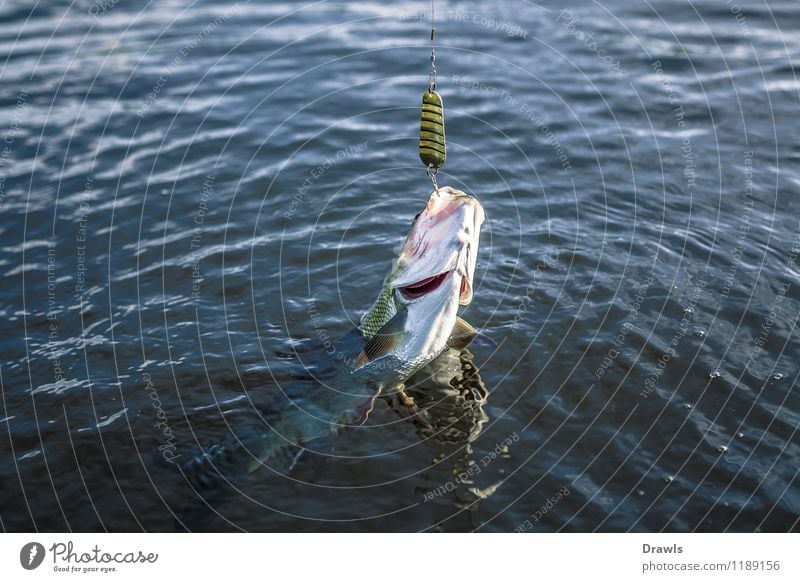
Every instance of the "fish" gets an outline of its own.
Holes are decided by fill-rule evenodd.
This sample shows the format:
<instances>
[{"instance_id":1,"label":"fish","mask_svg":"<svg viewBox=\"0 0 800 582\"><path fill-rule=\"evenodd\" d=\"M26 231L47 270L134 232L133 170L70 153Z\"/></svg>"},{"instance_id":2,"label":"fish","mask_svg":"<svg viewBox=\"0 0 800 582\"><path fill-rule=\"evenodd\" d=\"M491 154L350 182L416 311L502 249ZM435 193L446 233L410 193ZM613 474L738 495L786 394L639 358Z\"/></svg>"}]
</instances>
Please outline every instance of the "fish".
<instances>
[{"instance_id":1,"label":"fish","mask_svg":"<svg viewBox=\"0 0 800 582\"><path fill-rule=\"evenodd\" d=\"M481 226L485 219L483 208L477 199L451 187L442 187L432 192L424 210L415 216L410 230L384 281L382 289L373 305L361 318L359 328L367 342L354 362L353 376L385 386L400 383L441 354L449 347L465 347L478 332L457 315L458 308L469 304L473 296L474 279Z\"/></svg>"},{"instance_id":2,"label":"fish","mask_svg":"<svg viewBox=\"0 0 800 582\"><path fill-rule=\"evenodd\" d=\"M478 199L448 185L432 191L424 209L413 217L410 229L384 280L381 290L373 304L360 319L359 326L338 340L326 366L312 370L319 384L314 395L302 394L302 406L290 410L271 426L272 433L264 435L268 442L249 470L255 470L287 446L312 440L348 426L364 424L378 396L399 390L405 380L427 365L449 348L463 349L480 333L458 315L458 308L472 302L481 227L485 220L484 210Z\"/></svg>"},{"instance_id":3,"label":"fish","mask_svg":"<svg viewBox=\"0 0 800 582\"><path fill-rule=\"evenodd\" d=\"M378 397L402 390L402 383L450 348L463 349L480 333L458 315L458 309L472 302L475 285L475 274L481 226L485 220L484 210L478 199L452 187L442 186L431 193L424 209L413 218L410 229L390 267L375 301L360 319L359 324L339 339L314 362L303 366L313 379L313 386L307 385L288 398L279 414L263 418L269 430L262 430L257 445L247 441L250 473L265 467L278 474L287 474L295 466L307 443L330 435L346 427L365 423ZM197 473L200 468L216 462L215 455L206 454L187 463L186 474ZM219 446L227 463L235 446ZM236 441L240 446L244 441L237 436ZM216 466L214 473L223 476Z\"/></svg>"}]
</instances>

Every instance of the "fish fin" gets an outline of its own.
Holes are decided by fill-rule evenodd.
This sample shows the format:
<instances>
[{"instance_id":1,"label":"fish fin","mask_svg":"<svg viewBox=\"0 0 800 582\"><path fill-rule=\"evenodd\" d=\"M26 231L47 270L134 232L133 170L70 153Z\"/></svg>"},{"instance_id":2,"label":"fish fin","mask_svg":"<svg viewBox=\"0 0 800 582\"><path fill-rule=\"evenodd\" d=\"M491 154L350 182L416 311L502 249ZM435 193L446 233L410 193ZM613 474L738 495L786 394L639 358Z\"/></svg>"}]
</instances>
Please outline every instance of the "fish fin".
<instances>
[{"instance_id":1,"label":"fish fin","mask_svg":"<svg viewBox=\"0 0 800 582\"><path fill-rule=\"evenodd\" d=\"M479 333L467 322L460 317L456 317L455 325L447 343L448 347L458 350L461 350L467 347L470 343Z\"/></svg>"},{"instance_id":2,"label":"fish fin","mask_svg":"<svg viewBox=\"0 0 800 582\"><path fill-rule=\"evenodd\" d=\"M367 343L359 354L353 366L357 369L381 357L390 353L396 347L405 331L405 325L407 318L408 312L407 308L403 308L394 315L387 323L383 325Z\"/></svg>"},{"instance_id":3,"label":"fish fin","mask_svg":"<svg viewBox=\"0 0 800 582\"><path fill-rule=\"evenodd\" d=\"M457 316L453 331L447 343L447 347L457 350L463 350L473 342L488 345L497 348L498 346L497 342L488 335L475 329L467 322Z\"/></svg>"}]
</instances>

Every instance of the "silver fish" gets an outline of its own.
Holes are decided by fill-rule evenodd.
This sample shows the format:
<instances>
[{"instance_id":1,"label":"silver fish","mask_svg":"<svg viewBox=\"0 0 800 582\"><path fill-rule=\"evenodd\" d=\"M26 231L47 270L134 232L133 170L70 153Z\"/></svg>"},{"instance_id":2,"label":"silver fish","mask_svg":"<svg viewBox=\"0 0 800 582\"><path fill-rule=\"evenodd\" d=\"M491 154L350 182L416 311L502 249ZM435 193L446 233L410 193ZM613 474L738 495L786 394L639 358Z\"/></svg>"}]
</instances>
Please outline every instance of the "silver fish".
<instances>
[{"instance_id":1,"label":"silver fish","mask_svg":"<svg viewBox=\"0 0 800 582\"><path fill-rule=\"evenodd\" d=\"M432 193L424 210L416 216L400 252L385 279L383 288L373 306L361 319L359 328L368 341L354 363L354 375L377 381L385 387L402 381L438 356L449 346L462 345L477 332L457 316L458 306L470 304L473 296L474 277L481 226L485 218L483 209L477 199L451 187L443 187Z\"/></svg>"}]
</instances>

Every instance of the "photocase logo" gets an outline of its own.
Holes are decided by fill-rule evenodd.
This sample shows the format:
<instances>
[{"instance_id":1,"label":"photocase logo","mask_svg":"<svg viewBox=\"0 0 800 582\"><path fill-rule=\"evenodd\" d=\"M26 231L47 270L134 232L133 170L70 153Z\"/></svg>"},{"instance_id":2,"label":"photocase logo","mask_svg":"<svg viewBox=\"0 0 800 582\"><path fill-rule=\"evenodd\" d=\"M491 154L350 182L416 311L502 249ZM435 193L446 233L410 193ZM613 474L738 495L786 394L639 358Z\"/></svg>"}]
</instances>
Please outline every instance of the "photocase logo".
<instances>
[{"instance_id":1,"label":"photocase logo","mask_svg":"<svg viewBox=\"0 0 800 582\"><path fill-rule=\"evenodd\" d=\"M33 570L40 566L45 557L45 549L43 545L37 542L30 542L23 546L20 552L20 562L23 568L27 570Z\"/></svg>"}]
</instances>

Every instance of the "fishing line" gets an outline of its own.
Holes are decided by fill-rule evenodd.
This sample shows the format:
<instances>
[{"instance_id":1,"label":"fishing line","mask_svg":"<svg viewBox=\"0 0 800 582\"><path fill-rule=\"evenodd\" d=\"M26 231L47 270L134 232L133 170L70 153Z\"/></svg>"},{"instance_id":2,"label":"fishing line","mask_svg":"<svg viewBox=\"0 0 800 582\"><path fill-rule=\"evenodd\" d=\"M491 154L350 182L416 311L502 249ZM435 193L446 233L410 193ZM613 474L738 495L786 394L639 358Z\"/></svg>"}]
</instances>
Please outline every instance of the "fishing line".
<instances>
[{"instance_id":1,"label":"fishing line","mask_svg":"<svg viewBox=\"0 0 800 582\"><path fill-rule=\"evenodd\" d=\"M431 43L431 66L429 74L429 85L428 89L431 93L436 90L436 77L437 73L435 59L435 9L434 0L431 0L431 33L430 37Z\"/></svg>"}]
</instances>

